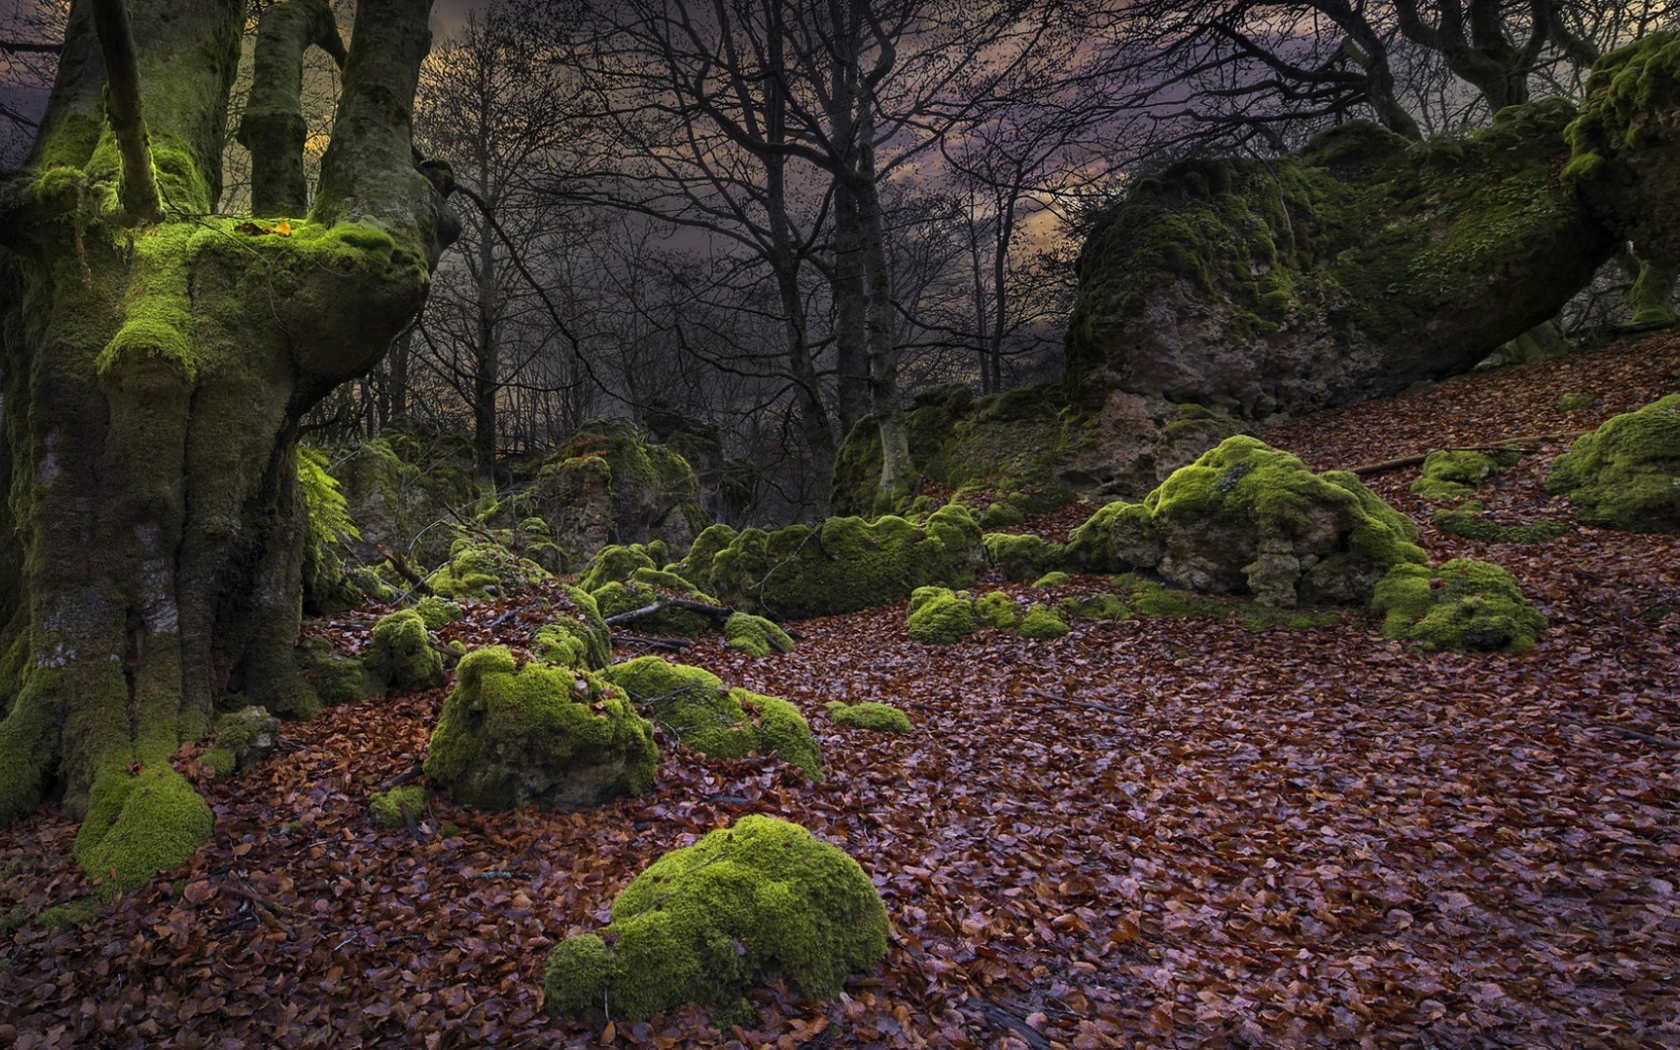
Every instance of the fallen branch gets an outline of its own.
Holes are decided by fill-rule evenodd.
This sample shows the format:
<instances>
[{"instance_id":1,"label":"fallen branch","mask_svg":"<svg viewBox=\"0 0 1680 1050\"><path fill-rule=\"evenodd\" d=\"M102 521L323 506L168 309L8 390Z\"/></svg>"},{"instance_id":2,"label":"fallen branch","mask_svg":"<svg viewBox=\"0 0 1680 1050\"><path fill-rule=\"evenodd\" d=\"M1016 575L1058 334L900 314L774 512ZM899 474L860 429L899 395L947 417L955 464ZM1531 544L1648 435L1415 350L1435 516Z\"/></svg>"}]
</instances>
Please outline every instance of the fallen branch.
<instances>
[{"instance_id":1,"label":"fallen branch","mask_svg":"<svg viewBox=\"0 0 1680 1050\"><path fill-rule=\"evenodd\" d=\"M1026 1020L988 1000L979 999L979 1006L986 1019L995 1027L1004 1027L1012 1030L1022 1038L1034 1050L1051 1050L1052 1044L1040 1033L1027 1024Z\"/></svg>"},{"instance_id":2,"label":"fallen branch","mask_svg":"<svg viewBox=\"0 0 1680 1050\"><path fill-rule=\"evenodd\" d=\"M1525 445L1544 441L1573 439L1592 433L1592 429L1548 434L1519 436L1466 446L1458 446L1436 451L1498 451L1514 445ZM1421 465L1431 453L1417 454L1351 468L1350 473L1362 476L1405 467Z\"/></svg>"},{"instance_id":3,"label":"fallen branch","mask_svg":"<svg viewBox=\"0 0 1680 1050\"><path fill-rule=\"evenodd\" d=\"M691 640L621 634L615 634L611 637L613 646L624 645L639 645L672 651L680 651L689 647L694 644Z\"/></svg>"},{"instance_id":4,"label":"fallen branch","mask_svg":"<svg viewBox=\"0 0 1680 1050\"><path fill-rule=\"evenodd\" d=\"M375 551L391 565L394 571L411 585L412 589L425 596L430 596L434 593L423 577L410 567L401 553L390 549L381 544L375 544Z\"/></svg>"},{"instance_id":5,"label":"fallen branch","mask_svg":"<svg viewBox=\"0 0 1680 1050\"><path fill-rule=\"evenodd\" d=\"M1047 700L1062 704L1077 706L1119 715L1129 716L1131 712L1123 709L1094 702L1059 696L1036 690L1029 689L1023 691L1025 695Z\"/></svg>"},{"instance_id":6,"label":"fallen branch","mask_svg":"<svg viewBox=\"0 0 1680 1050\"><path fill-rule=\"evenodd\" d=\"M614 626L654 615L668 608L675 608L700 613L709 617L717 624L721 624L735 613L731 607L720 606L674 597L662 597L652 604L641 608L620 613L606 618L605 622L610 626Z\"/></svg>"},{"instance_id":7,"label":"fallen branch","mask_svg":"<svg viewBox=\"0 0 1680 1050\"><path fill-rule=\"evenodd\" d=\"M464 654L459 651L444 645L428 637L428 647L442 655L447 660L454 662L458 662Z\"/></svg>"},{"instance_id":8,"label":"fallen branch","mask_svg":"<svg viewBox=\"0 0 1680 1050\"><path fill-rule=\"evenodd\" d=\"M416 780L423 775L423 763L417 761L410 769L389 781L385 790Z\"/></svg>"}]
</instances>

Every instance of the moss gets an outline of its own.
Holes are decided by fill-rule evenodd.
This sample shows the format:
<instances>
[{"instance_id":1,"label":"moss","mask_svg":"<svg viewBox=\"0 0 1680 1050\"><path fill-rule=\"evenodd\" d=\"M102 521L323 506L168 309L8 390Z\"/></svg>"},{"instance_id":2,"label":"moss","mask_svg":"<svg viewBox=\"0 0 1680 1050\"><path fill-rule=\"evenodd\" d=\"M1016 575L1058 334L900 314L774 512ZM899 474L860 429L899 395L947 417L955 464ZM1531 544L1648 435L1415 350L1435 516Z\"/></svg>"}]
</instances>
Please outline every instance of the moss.
<instances>
[{"instance_id":1,"label":"moss","mask_svg":"<svg viewBox=\"0 0 1680 1050\"><path fill-rule=\"evenodd\" d=\"M734 613L725 621L724 632L728 646L756 657L765 657L774 652L787 653L794 649L793 639L780 627L769 619L744 613Z\"/></svg>"},{"instance_id":2,"label":"moss","mask_svg":"<svg viewBox=\"0 0 1680 1050\"><path fill-rule=\"evenodd\" d=\"M1067 635L1070 630L1069 626L1057 613L1042 605L1035 603L1030 607L1015 630L1023 638L1039 640L1058 638Z\"/></svg>"},{"instance_id":3,"label":"moss","mask_svg":"<svg viewBox=\"0 0 1680 1050\"><path fill-rule=\"evenodd\" d=\"M594 593L610 582L622 583L630 580L638 569L656 570L659 566L640 546L615 544L602 548L588 564L578 579L578 586L587 592Z\"/></svg>"},{"instance_id":4,"label":"moss","mask_svg":"<svg viewBox=\"0 0 1680 1050\"><path fill-rule=\"evenodd\" d=\"M664 730L691 750L717 759L739 758L751 752L773 753L817 782L822 780L820 749L798 709L786 701L738 689L723 689L721 680L704 669L668 662L650 655L606 668L602 677L647 706Z\"/></svg>"},{"instance_id":5,"label":"moss","mask_svg":"<svg viewBox=\"0 0 1680 1050\"><path fill-rule=\"evenodd\" d=\"M431 631L439 630L463 616L463 608L459 603L440 598L435 595L428 595L421 598L414 606L414 610L421 618L427 629Z\"/></svg>"},{"instance_id":6,"label":"moss","mask_svg":"<svg viewBox=\"0 0 1680 1050\"><path fill-rule=\"evenodd\" d=\"M375 681L383 683L387 689L420 689L441 687L445 682L441 655L432 648L425 623L420 614L412 610L400 610L381 618L375 625L365 664L366 671Z\"/></svg>"},{"instance_id":7,"label":"moss","mask_svg":"<svg viewBox=\"0 0 1680 1050\"><path fill-rule=\"evenodd\" d=\"M1050 543L1035 535L1021 535L997 533L986 533L982 539L989 561L1001 571L1007 579L1018 582L1036 578L1048 572L1055 571L1062 562L1064 552L1061 545Z\"/></svg>"},{"instance_id":8,"label":"moss","mask_svg":"<svg viewBox=\"0 0 1680 1050\"><path fill-rule=\"evenodd\" d=\"M97 902L91 897L82 900L46 908L27 919L32 925L45 930L59 930L82 926L90 920Z\"/></svg>"},{"instance_id":9,"label":"moss","mask_svg":"<svg viewBox=\"0 0 1680 1050\"><path fill-rule=\"evenodd\" d=\"M974 613L980 623L1006 630L1014 630L1020 622L1021 613L1014 601L1006 592L992 591L975 600L974 605Z\"/></svg>"},{"instance_id":10,"label":"moss","mask_svg":"<svg viewBox=\"0 0 1680 1050\"><path fill-rule=\"evenodd\" d=\"M988 505L980 520L980 524L986 528L999 528L1017 525L1025 520L1026 515L1021 508L1007 501L995 501Z\"/></svg>"},{"instance_id":11,"label":"moss","mask_svg":"<svg viewBox=\"0 0 1680 1050\"><path fill-rule=\"evenodd\" d=\"M1032 586L1036 588L1051 588L1065 586L1070 582L1071 578L1068 573L1058 570L1047 573L1033 582Z\"/></svg>"},{"instance_id":12,"label":"moss","mask_svg":"<svg viewBox=\"0 0 1680 1050\"><path fill-rule=\"evenodd\" d=\"M567 615L546 624L537 631L531 646L534 655L539 661L556 666L581 667L597 670L607 667L611 662L611 633L594 598L578 587L566 587L564 600L553 610Z\"/></svg>"},{"instance_id":13,"label":"moss","mask_svg":"<svg viewBox=\"0 0 1680 1050\"><path fill-rule=\"evenodd\" d=\"M746 988L773 975L783 977L802 998L815 1002L839 996L848 975L869 970L886 957L888 925L885 909L867 874L848 855L797 826L769 816L744 816L732 828L713 831L692 846L668 853L635 878L612 904L612 922L599 933L568 938L550 951L543 984L549 1012L591 1022L603 1007L614 1017L640 1022L690 1001L712 1006L739 1019Z\"/></svg>"},{"instance_id":14,"label":"moss","mask_svg":"<svg viewBox=\"0 0 1680 1050\"><path fill-rule=\"evenodd\" d=\"M524 586L549 578L549 573L538 563L514 553L501 544L478 537L465 537L453 544L449 562L426 580L428 585L439 596L456 599L488 597L510 587Z\"/></svg>"},{"instance_id":15,"label":"moss","mask_svg":"<svg viewBox=\"0 0 1680 1050\"><path fill-rule=\"evenodd\" d=\"M467 654L457 669L457 684L445 700L423 767L428 779L465 804L488 810L510 809L530 804L575 808L645 791L652 786L658 759L651 724L636 714L629 701L609 690L591 671L534 664L519 665L506 647L494 646Z\"/></svg>"},{"instance_id":16,"label":"moss","mask_svg":"<svg viewBox=\"0 0 1680 1050\"><path fill-rule=\"evenodd\" d=\"M300 670L323 704L338 705L384 694L387 687L384 679L369 671L364 660L340 653L326 637L311 635L300 640L295 654Z\"/></svg>"},{"instance_id":17,"label":"moss","mask_svg":"<svg viewBox=\"0 0 1680 1050\"><path fill-rule=\"evenodd\" d=\"M825 705L832 720L838 724L874 731L909 735L914 730L909 717L901 710L890 705L871 701L848 705L842 701L830 701Z\"/></svg>"},{"instance_id":18,"label":"moss","mask_svg":"<svg viewBox=\"0 0 1680 1050\"><path fill-rule=\"evenodd\" d=\"M251 706L239 711L226 713L216 720L214 745L200 758L201 765L207 767L219 778L246 771L271 752L275 744L279 721L260 706Z\"/></svg>"},{"instance_id":19,"label":"moss","mask_svg":"<svg viewBox=\"0 0 1680 1050\"><path fill-rule=\"evenodd\" d=\"M1470 500L1454 509L1437 509L1433 517L1433 524L1441 531L1467 538L1489 542L1529 544L1547 543L1572 531L1566 523L1553 521L1540 521L1526 524L1512 525L1502 524L1488 519L1480 502Z\"/></svg>"},{"instance_id":20,"label":"moss","mask_svg":"<svg viewBox=\"0 0 1680 1050\"><path fill-rule=\"evenodd\" d=\"M1129 614L1129 609L1117 594L1110 593L1103 593L1081 598L1069 598L1064 600L1064 608L1069 616L1084 619L1109 619L1126 618Z\"/></svg>"},{"instance_id":21,"label":"moss","mask_svg":"<svg viewBox=\"0 0 1680 1050\"><path fill-rule=\"evenodd\" d=\"M1534 648L1537 634L1548 625L1545 617L1527 605L1519 584L1509 572L1498 566L1456 558L1433 569L1424 565L1402 564L1390 571L1376 588L1373 604L1385 614L1383 636L1410 642L1425 650L1507 649L1516 653Z\"/></svg>"},{"instance_id":22,"label":"moss","mask_svg":"<svg viewBox=\"0 0 1680 1050\"><path fill-rule=\"evenodd\" d=\"M1567 494L1578 518L1586 524L1629 532L1680 533L1680 394L1672 394L1635 412L1614 416L1595 431L1578 439L1567 454L1557 459L1546 482L1547 492Z\"/></svg>"},{"instance_id":23,"label":"moss","mask_svg":"<svg viewBox=\"0 0 1680 1050\"><path fill-rule=\"evenodd\" d=\"M1410 492L1432 501L1450 501L1462 499L1472 495L1486 480L1499 473L1500 463L1493 457L1475 450L1459 449L1438 451L1427 455L1422 466L1422 476L1410 486Z\"/></svg>"},{"instance_id":24,"label":"moss","mask_svg":"<svg viewBox=\"0 0 1680 1050\"><path fill-rule=\"evenodd\" d=\"M78 863L108 896L138 888L159 873L181 867L212 835L214 818L208 804L179 773L165 764L132 774L119 766L100 773L92 788L88 812L75 840L74 851Z\"/></svg>"},{"instance_id":25,"label":"moss","mask_svg":"<svg viewBox=\"0 0 1680 1050\"><path fill-rule=\"evenodd\" d=\"M919 524L888 515L869 523L860 518L830 518L818 529L795 525L769 533L749 528L713 557L708 583L714 593L737 609L762 613L781 620L845 613L904 600L917 587L930 584L960 587L970 586L982 561L979 530L967 508L957 503L940 508Z\"/></svg>"},{"instance_id":26,"label":"moss","mask_svg":"<svg viewBox=\"0 0 1680 1050\"><path fill-rule=\"evenodd\" d=\"M411 815L417 816L423 811L426 801L426 790L422 785L406 784L394 787L384 792L373 793L369 798L370 812L375 822L383 826L400 827L406 823L402 810L405 804Z\"/></svg>"},{"instance_id":27,"label":"moss","mask_svg":"<svg viewBox=\"0 0 1680 1050\"><path fill-rule=\"evenodd\" d=\"M1555 412L1564 413L1589 410L1597 404L1597 400L1593 395L1578 393L1564 393L1551 405Z\"/></svg>"},{"instance_id":28,"label":"moss","mask_svg":"<svg viewBox=\"0 0 1680 1050\"><path fill-rule=\"evenodd\" d=\"M919 588L913 593L907 613L907 629L911 638L925 644L953 644L973 633L978 626L973 601L967 594L957 594L946 588L930 586Z\"/></svg>"}]
</instances>

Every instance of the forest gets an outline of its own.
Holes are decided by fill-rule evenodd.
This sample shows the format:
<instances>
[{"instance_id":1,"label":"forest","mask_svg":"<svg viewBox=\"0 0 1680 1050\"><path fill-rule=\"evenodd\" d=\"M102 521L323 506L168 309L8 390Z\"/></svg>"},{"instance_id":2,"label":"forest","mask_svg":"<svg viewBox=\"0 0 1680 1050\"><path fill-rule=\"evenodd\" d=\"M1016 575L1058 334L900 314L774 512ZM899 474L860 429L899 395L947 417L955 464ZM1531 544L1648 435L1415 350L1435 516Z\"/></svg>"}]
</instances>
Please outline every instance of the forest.
<instances>
[{"instance_id":1,"label":"forest","mask_svg":"<svg viewBox=\"0 0 1680 1050\"><path fill-rule=\"evenodd\" d=\"M0 765L0 1046L1452 1046L1667 1047L1679 1041L1680 389L1679 7L1598 0L995 0L490 0L15 0L0 17Z\"/></svg>"}]
</instances>

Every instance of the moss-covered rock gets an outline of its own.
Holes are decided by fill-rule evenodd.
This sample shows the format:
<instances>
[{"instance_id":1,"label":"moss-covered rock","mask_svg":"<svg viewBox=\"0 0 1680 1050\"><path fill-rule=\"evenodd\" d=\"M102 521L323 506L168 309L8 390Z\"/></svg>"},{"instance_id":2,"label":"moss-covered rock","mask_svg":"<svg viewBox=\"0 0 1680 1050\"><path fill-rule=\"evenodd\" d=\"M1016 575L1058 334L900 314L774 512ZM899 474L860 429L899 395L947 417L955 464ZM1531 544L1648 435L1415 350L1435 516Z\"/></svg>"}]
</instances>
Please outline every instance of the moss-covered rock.
<instances>
[{"instance_id":1,"label":"moss-covered rock","mask_svg":"<svg viewBox=\"0 0 1680 1050\"><path fill-rule=\"evenodd\" d=\"M592 596L577 587L569 587L564 590L568 601L552 611L562 613L561 617L539 628L532 642L531 649L536 658L542 662L561 667L583 667L595 670L603 669L611 663L611 633Z\"/></svg>"},{"instance_id":2,"label":"moss-covered rock","mask_svg":"<svg viewBox=\"0 0 1680 1050\"><path fill-rule=\"evenodd\" d=\"M386 689L422 689L441 687L445 681L441 654L432 648L426 625L420 614L412 610L400 610L381 618L375 625L364 665L367 674Z\"/></svg>"},{"instance_id":3,"label":"moss-covered rock","mask_svg":"<svg viewBox=\"0 0 1680 1050\"><path fill-rule=\"evenodd\" d=\"M912 639L925 644L953 644L973 633L979 627L972 598L966 593L956 593L947 588L929 586L919 588L912 594L907 611L907 629Z\"/></svg>"},{"instance_id":4,"label":"moss-covered rock","mask_svg":"<svg viewBox=\"0 0 1680 1050\"><path fill-rule=\"evenodd\" d=\"M1023 638L1039 640L1059 638L1067 635L1070 631L1069 625L1058 613L1041 604L1035 603L1030 607L1017 626L1015 631Z\"/></svg>"},{"instance_id":5,"label":"moss-covered rock","mask_svg":"<svg viewBox=\"0 0 1680 1050\"><path fill-rule=\"evenodd\" d=\"M298 665L304 677L323 704L335 706L385 694L388 682L378 674L368 671L365 660L339 652L330 640L318 635L309 635L300 640L295 652Z\"/></svg>"},{"instance_id":6,"label":"moss-covered rock","mask_svg":"<svg viewBox=\"0 0 1680 1050\"><path fill-rule=\"evenodd\" d=\"M449 561L425 581L436 595L449 599L482 598L498 594L507 589L528 585L548 578L550 574L539 563L515 553L492 538L478 535L459 538L452 546Z\"/></svg>"},{"instance_id":7,"label":"moss-covered rock","mask_svg":"<svg viewBox=\"0 0 1680 1050\"><path fill-rule=\"evenodd\" d=\"M913 726L908 716L900 709L883 703L867 701L849 705L842 701L830 701L825 704L831 719L838 724L872 731L905 734L913 733Z\"/></svg>"},{"instance_id":8,"label":"moss-covered rock","mask_svg":"<svg viewBox=\"0 0 1680 1050\"><path fill-rule=\"evenodd\" d=\"M601 676L647 707L663 729L691 750L718 759L740 758L751 752L774 754L815 781L823 780L821 750L799 710L788 701L739 688L725 689L720 679L704 669L669 662L649 655L604 669Z\"/></svg>"},{"instance_id":9,"label":"moss-covered rock","mask_svg":"<svg viewBox=\"0 0 1680 1050\"><path fill-rule=\"evenodd\" d=\"M637 714L628 700L606 686L592 671L534 663L519 665L506 647L494 646L467 654L458 667L456 685L444 702L423 768L429 781L463 803L485 810L505 810L534 804L548 807L579 808L646 791L653 783L658 757L651 724Z\"/></svg>"},{"instance_id":10,"label":"moss-covered rock","mask_svg":"<svg viewBox=\"0 0 1680 1050\"><path fill-rule=\"evenodd\" d=\"M1460 449L1433 452L1424 459L1421 477L1410 486L1410 492L1432 501L1455 501L1471 496L1485 482L1499 473L1502 464L1494 457L1476 450Z\"/></svg>"},{"instance_id":11,"label":"moss-covered rock","mask_svg":"<svg viewBox=\"0 0 1680 1050\"><path fill-rule=\"evenodd\" d=\"M384 560L377 547L398 552L421 573L447 561L456 536L447 523L466 515L482 496L473 472L474 457L471 443L463 436L413 423L388 428L385 434L338 453L331 470L345 498L348 517L355 523L359 535L347 545L356 565L374 565Z\"/></svg>"},{"instance_id":12,"label":"moss-covered rock","mask_svg":"<svg viewBox=\"0 0 1680 1050\"><path fill-rule=\"evenodd\" d=\"M1070 582L1071 578L1067 572L1059 570L1053 570L1036 579L1031 585L1035 588L1050 588L1066 586Z\"/></svg>"},{"instance_id":13,"label":"moss-covered rock","mask_svg":"<svg viewBox=\"0 0 1680 1050\"><path fill-rule=\"evenodd\" d=\"M980 623L1005 630L1013 630L1018 626L1022 613L1014 601L1006 592L992 591L976 599L974 603L975 616Z\"/></svg>"},{"instance_id":14,"label":"moss-covered rock","mask_svg":"<svg viewBox=\"0 0 1680 1050\"><path fill-rule=\"evenodd\" d=\"M905 600L916 587L932 584L966 588L985 563L980 531L966 507L954 504L940 508L918 523L887 515L871 523L855 517L830 518L817 529L795 524L769 533L752 528L735 535L726 546L717 550L708 566L697 565L693 552L686 563L690 578L735 608L759 613L781 620L840 614Z\"/></svg>"},{"instance_id":15,"label":"moss-covered rock","mask_svg":"<svg viewBox=\"0 0 1680 1050\"><path fill-rule=\"evenodd\" d=\"M780 626L766 618L738 612L733 614L724 622L724 633L728 646L756 657L765 657L773 652L784 653L794 651L794 641Z\"/></svg>"},{"instance_id":16,"label":"moss-covered rock","mask_svg":"<svg viewBox=\"0 0 1680 1050\"><path fill-rule=\"evenodd\" d=\"M1064 552L1062 545L1048 542L1036 535L1025 534L986 533L983 537L983 544L989 560L1011 581L1022 582L1037 578L1063 564Z\"/></svg>"},{"instance_id":17,"label":"moss-covered rock","mask_svg":"<svg viewBox=\"0 0 1680 1050\"><path fill-rule=\"evenodd\" d=\"M1438 530L1466 538L1489 542L1528 544L1547 543L1571 532L1570 526L1562 522L1545 520L1519 524L1506 524L1489 519L1481 502L1468 500L1453 509L1437 509L1433 516L1433 524Z\"/></svg>"},{"instance_id":18,"label":"moss-covered rock","mask_svg":"<svg viewBox=\"0 0 1680 1050\"><path fill-rule=\"evenodd\" d=\"M1587 524L1624 531L1670 533L1680 532L1680 394L1672 394L1634 412L1611 417L1592 434L1579 438L1566 455L1558 459L1546 483L1547 492L1567 493L1578 518Z\"/></svg>"},{"instance_id":19,"label":"moss-covered rock","mask_svg":"<svg viewBox=\"0 0 1680 1050\"><path fill-rule=\"evenodd\" d=\"M180 774L166 764L133 772L120 768L107 769L96 780L90 794L88 813L75 839L74 853L81 866L108 896L138 888L159 873L181 867L212 836L214 817L208 804Z\"/></svg>"},{"instance_id":20,"label":"moss-covered rock","mask_svg":"<svg viewBox=\"0 0 1680 1050\"><path fill-rule=\"evenodd\" d=\"M1457 558L1435 568L1413 564L1398 564L1376 587L1373 604L1386 615L1382 633L1387 637L1406 641L1428 650L1477 650L1506 649L1516 652L1532 649L1547 623L1545 616L1527 605L1517 580L1500 566Z\"/></svg>"},{"instance_id":21,"label":"moss-covered rock","mask_svg":"<svg viewBox=\"0 0 1680 1050\"><path fill-rule=\"evenodd\" d=\"M407 807L409 814L416 817L423 812L426 801L426 790L422 785L404 784L371 795L369 801L370 812L375 822L383 826L400 827L406 823L402 808Z\"/></svg>"},{"instance_id":22,"label":"moss-covered rock","mask_svg":"<svg viewBox=\"0 0 1680 1050\"><path fill-rule=\"evenodd\" d=\"M252 705L237 711L223 714L217 719L214 729L214 744L200 758L201 766L208 767L218 779L247 771L262 763L273 750L278 741L279 719L269 714L264 707Z\"/></svg>"},{"instance_id":23,"label":"moss-covered rock","mask_svg":"<svg viewBox=\"0 0 1680 1050\"><path fill-rule=\"evenodd\" d=\"M1255 438L1233 436L1189 466L1176 471L1140 504L1109 504L1071 534L1066 554L1070 566L1090 571L1152 570L1173 583L1201 592L1251 594L1263 603L1285 608L1304 603L1355 603L1369 600L1372 587L1395 563L1424 561L1413 522L1382 502L1352 474L1334 470L1315 475L1294 455L1270 448Z\"/></svg>"},{"instance_id":24,"label":"moss-covered rock","mask_svg":"<svg viewBox=\"0 0 1680 1050\"><path fill-rule=\"evenodd\" d=\"M432 595L428 595L421 598L412 608L420 616L428 630L437 631L463 616L463 608L459 603Z\"/></svg>"},{"instance_id":25,"label":"moss-covered rock","mask_svg":"<svg viewBox=\"0 0 1680 1050\"><path fill-rule=\"evenodd\" d=\"M666 854L634 879L612 904L612 923L599 932L568 938L550 952L544 982L546 1008L552 1013L592 1022L605 1004L614 1016L639 1022L691 1001L720 1008L712 1019L746 1020L752 1015L742 993L759 981L778 975L806 1000L819 1001L838 996L848 975L869 971L886 956L888 925L885 909L867 874L848 855L796 825L754 814L709 834L692 846Z\"/></svg>"}]
</instances>

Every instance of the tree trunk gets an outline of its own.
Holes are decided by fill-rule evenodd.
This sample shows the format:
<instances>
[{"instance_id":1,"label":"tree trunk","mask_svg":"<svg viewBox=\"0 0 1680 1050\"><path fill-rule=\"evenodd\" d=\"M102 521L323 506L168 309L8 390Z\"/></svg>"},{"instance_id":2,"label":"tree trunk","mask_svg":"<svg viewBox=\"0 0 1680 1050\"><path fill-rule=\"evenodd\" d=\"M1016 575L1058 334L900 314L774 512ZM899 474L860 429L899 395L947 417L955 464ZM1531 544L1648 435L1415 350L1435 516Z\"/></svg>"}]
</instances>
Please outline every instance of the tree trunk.
<instances>
[{"instance_id":1,"label":"tree trunk","mask_svg":"<svg viewBox=\"0 0 1680 1050\"><path fill-rule=\"evenodd\" d=\"M75 814L129 799L138 766L165 776L177 745L205 734L219 703L234 693L283 715L310 715L317 702L292 660L298 630L303 509L296 476L295 439L299 418L337 384L368 372L422 305L440 242L455 226L441 197L412 161L408 120L418 67L427 50L430 0L361 0L332 143L323 161L320 194L308 219L280 228L214 215L228 95L237 60L243 5L133 0L132 31L151 153L165 210L160 223L122 208L115 142L95 104L104 75L83 0L70 19L65 55L22 192L0 201L1 255L9 285L0 345L5 407L1 469L10 498L0 508L0 616L10 628L0 678L0 826L59 791ZM131 811L125 802L83 836L91 840L151 837L151 826L118 835Z\"/></svg>"},{"instance_id":2,"label":"tree trunk","mask_svg":"<svg viewBox=\"0 0 1680 1050\"><path fill-rule=\"evenodd\" d=\"M473 401L475 466L479 475L487 479L493 478L497 451L497 400L500 389L500 356L498 338L499 287L498 262L493 231L487 220L479 225L479 256L477 268L476 341L474 348Z\"/></svg>"},{"instance_id":3,"label":"tree trunk","mask_svg":"<svg viewBox=\"0 0 1680 1050\"><path fill-rule=\"evenodd\" d=\"M916 480L897 382L898 362L892 327L891 277L886 255L884 225L874 174L871 119L860 121L860 161L854 186L858 204L859 224L868 290L868 327L871 403L882 441L883 457L880 493L893 499L908 493Z\"/></svg>"}]
</instances>

